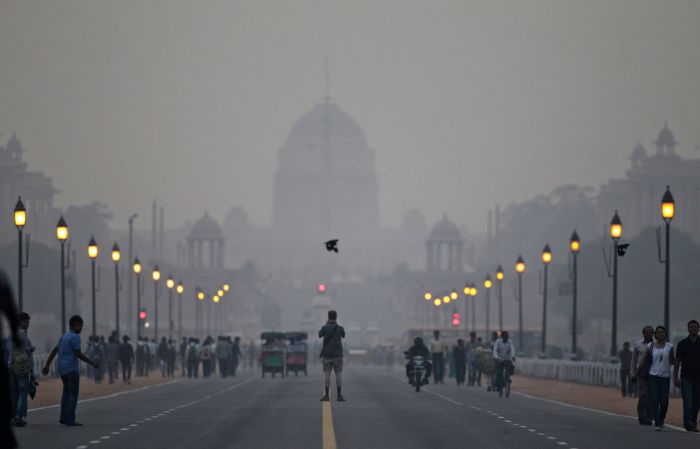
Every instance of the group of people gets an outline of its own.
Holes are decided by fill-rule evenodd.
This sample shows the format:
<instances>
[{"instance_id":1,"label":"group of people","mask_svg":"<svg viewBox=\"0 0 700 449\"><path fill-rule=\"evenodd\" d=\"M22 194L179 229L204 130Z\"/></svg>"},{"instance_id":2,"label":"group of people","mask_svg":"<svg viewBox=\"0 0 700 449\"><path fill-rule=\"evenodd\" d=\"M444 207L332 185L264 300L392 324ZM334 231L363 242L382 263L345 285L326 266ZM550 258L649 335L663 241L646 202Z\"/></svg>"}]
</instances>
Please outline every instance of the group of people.
<instances>
[{"instance_id":1,"label":"group of people","mask_svg":"<svg viewBox=\"0 0 700 449\"><path fill-rule=\"evenodd\" d=\"M643 338L636 342L631 352L628 343L620 353L622 389L623 395L628 395L631 389L636 395L638 400L637 409L639 425L654 425L657 432L663 429L668 408L671 382L680 389L683 403L683 427L690 432L699 432L697 419L700 408L700 342L698 338L699 322L691 319L687 324L688 336L679 342L676 347L668 341L668 334L665 326L645 326L642 330ZM625 381L628 377L630 382Z\"/></svg>"},{"instance_id":2,"label":"group of people","mask_svg":"<svg viewBox=\"0 0 700 449\"><path fill-rule=\"evenodd\" d=\"M236 376L236 372L243 355L240 346L240 337L236 337L232 340L230 336L218 336L216 340L209 336L201 344L198 338L190 337L189 339L183 338L180 351L183 376L191 378L197 378L199 374L199 368L201 364L203 377L209 377L215 373L218 365L220 377Z\"/></svg>"},{"instance_id":3,"label":"group of people","mask_svg":"<svg viewBox=\"0 0 700 449\"><path fill-rule=\"evenodd\" d=\"M450 348L440 337L440 332L435 330L428 348L424 343L422 337L415 337L413 346L405 353L409 361L406 367L406 373L410 380L413 369L413 357L419 356L429 361L426 366L424 383L428 383L431 373L436 384L443 384L446 366L454 368L457 385L464 385L466 380L468 386L481 386L481 378L483 373L489 376L488 391L502 391L504 369L512 369L512 364L515 360L515 348L508 332L503 330L500 334L494 331L490 344L484 345L481 338L477 338L475 333L471 332L467 342L460 338L455 345Z\"/></svg>"}]
</instances>

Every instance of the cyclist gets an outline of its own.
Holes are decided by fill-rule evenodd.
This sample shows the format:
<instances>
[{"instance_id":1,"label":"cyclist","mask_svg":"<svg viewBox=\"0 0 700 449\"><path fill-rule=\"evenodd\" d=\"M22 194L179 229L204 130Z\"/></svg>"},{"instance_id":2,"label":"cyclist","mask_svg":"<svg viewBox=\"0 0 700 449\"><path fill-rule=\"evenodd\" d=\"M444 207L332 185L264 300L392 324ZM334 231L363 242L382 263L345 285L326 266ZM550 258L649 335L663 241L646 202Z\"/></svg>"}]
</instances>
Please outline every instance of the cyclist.
<instances>
[{"instance_id":1,"label":"cyclist","mask_svg":"<svg viewBox=\"0 0 700 449\"><path fill-rule=\"evenodd\" d=\"M511 365L509 368L512 368L512 364L515 360L515 349L512 341L509 340L509 333L506 331L502 331L501 336L495 343L493 347L493 355L496 362L496 377L495 381L497 390L501 393L503 386L503 378L504 370L506 367L506 362Z\"/></svg>"}]
</instances>

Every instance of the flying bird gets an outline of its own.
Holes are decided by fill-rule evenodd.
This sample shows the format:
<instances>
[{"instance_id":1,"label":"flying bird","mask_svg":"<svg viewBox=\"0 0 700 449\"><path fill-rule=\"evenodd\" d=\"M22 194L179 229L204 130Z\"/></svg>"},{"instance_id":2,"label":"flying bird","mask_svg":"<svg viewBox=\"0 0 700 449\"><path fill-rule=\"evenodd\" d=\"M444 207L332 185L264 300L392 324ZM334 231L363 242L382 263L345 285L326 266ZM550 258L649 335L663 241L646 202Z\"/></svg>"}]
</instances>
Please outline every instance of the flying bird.
<instances>
[{"instance_id":1,"label":"flying bird","mask_svg":"<svg viewBox=\"0 0 700 449\"><path fill-rule=\"evenodd\" d=\"M337 253L339 252L338 245L339 240L338 239L335 239L327 241L326 240L325 244L327 251L333 251Z\"/></svg>"}]
</instances>

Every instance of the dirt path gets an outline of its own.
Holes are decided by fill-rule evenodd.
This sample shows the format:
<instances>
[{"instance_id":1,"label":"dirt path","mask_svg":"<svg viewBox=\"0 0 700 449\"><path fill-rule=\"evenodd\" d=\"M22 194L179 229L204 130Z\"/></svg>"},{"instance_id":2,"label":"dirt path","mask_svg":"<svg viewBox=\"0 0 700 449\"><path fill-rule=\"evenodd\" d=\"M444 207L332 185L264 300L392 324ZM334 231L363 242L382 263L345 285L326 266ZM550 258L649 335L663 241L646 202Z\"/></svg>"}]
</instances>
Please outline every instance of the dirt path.
<instances>
[{"instance_id":1,"label":"dirt path","mask_svg":"<svg viewBox=\"0 0 700 449\"><path fill-rule=\"evenodd\" d=\"M97 384L91 379L85 377L81 377L80 384L80 399L84 399L107 395L151 385L158 384L172 380L171 378L163 378L159 374L141 378L132 378L131 384L126 384L119 380L110 385L108 380L103 380L101 384ZM29 399L29 409L51 405L60 403L62 392L62 383L60 379L48 378L43 378L38 381L40 384L37 390L37 394L34 400Z\"/></svg>"}]
</instances>

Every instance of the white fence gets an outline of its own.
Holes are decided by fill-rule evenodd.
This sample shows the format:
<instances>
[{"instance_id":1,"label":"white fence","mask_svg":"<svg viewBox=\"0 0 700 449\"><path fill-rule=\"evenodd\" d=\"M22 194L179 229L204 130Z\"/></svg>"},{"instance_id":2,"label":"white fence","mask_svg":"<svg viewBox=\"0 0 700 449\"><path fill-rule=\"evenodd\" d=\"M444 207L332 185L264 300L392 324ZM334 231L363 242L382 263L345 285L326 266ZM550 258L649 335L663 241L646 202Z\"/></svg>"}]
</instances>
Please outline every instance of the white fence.
<instances>
[{"instance_id":1,"label":"white fence","mask_svg":"<svg viewBox=\"0 0 700 449\"><path fill-rule=\"evenodd\" d=\"M516 372L525 376L544 379L552 379L591 385L606 386L620 386L619 364L610 363L544 359L520 358L516 360Z\"/></svg>"}]
</instances>

